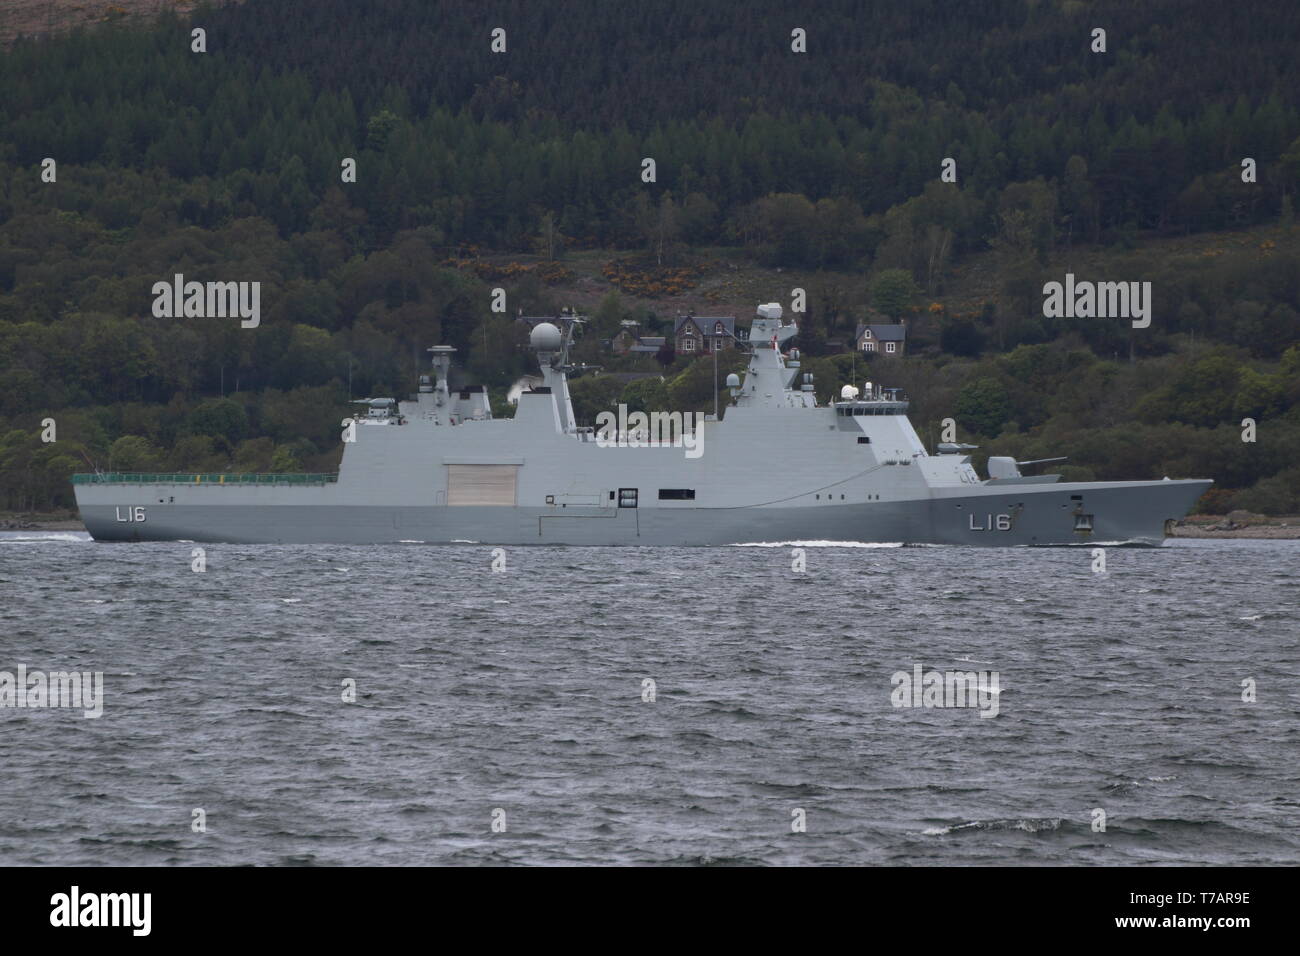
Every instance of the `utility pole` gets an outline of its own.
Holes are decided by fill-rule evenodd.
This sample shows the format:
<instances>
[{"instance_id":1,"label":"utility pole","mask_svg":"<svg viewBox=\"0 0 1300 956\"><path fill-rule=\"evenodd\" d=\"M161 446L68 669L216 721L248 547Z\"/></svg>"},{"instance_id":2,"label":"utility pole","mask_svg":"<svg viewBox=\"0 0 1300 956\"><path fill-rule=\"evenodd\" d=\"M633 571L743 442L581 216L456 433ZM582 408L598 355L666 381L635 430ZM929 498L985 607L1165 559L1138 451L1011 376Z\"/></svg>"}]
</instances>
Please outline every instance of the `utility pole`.
<instances>
[{"instance_id":1,"label":"utility pole","mask_svg":"<svg viewBox=\"0 0 1300 956\"><path fill-rule=\"evenodd\" d=\"M714 387L714 418L717 422L719 411L719 393L717 357L718 343L715 335L712 349L713 355Z\"/></svg>"}]
</instances>

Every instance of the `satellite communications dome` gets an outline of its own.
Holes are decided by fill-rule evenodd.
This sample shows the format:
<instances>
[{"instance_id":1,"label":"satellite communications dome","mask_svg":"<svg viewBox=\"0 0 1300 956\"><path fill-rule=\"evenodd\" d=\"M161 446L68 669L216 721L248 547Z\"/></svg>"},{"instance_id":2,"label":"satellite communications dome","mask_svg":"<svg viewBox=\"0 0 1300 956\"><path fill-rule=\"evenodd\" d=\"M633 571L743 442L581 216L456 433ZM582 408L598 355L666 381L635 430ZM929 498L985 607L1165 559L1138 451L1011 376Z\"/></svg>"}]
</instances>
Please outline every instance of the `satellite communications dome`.
<instances>
[{"instance_id":1,"label":"satellite communications dome","mask_svg":"<svg viewBox=\"0 0 1300 956\"><path fill-rule=\"evenodd\" d=\"M841 399L846 400L851 400L856 398L860 391L854 386L850 384L847 384L841 388Z\"/></svg>"},{"instance_id":2,"label":"satellite communications dome","mask_svg":"<svg viewBox=\"0 0 1300 956\"><path fill-rule=\"evenodd\" d=\"M530 344L535 349L545 351L555 351L560 349L562 341L562 336L559 328L554 324L547 322L543 322L536 325L530 334Z\"/></svg>"},{"instance_id":3,"label":"satellite communications dome","mask_svg":"<svg viewBox=\"0 0 1300 956\"><path fill-rule=\"evenodd\" d=\"M731 388L740 388L740 378L736 373L732 373L727 376L726 383L726 387Z\"/></svg>"}]
</instances>

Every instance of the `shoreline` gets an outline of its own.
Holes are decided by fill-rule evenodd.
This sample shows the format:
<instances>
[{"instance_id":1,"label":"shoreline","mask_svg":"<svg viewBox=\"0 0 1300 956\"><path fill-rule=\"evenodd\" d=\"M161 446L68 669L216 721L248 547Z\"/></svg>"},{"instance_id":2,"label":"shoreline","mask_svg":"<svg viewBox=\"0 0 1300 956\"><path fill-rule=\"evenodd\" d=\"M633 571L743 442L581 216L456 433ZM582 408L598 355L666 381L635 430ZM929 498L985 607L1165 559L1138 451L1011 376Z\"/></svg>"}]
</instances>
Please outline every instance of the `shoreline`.
<instances>
[{"instance_id":1,"label":"shoreline","mask_svg":"<svg viewBox=\"0 0 1300 956\"><path fill-rule=\"evenodd\" d=\"M1211 527L1202 527L1182 525L1176 526L1168 537L1183 539L1260 539L1283 540L1300 540L1300 525L1270 524L1260 524L1233 528Z\"/></svg>"},{"instance_id":2,"label":"shoreline","mask_svg":"<svg viewBox=\"0 0 1300 956\"><path fill-rule=\"evenodd\" d=\"M1270 516L1242 511L1232 511L1225 515L1196 515L1185 518L1176 523L1169 537L1211 539L1218 538L1291 540L1300 539L1300 516L1288 515Z\"/></svg>"},{"instance_id":3,"label":"shoreline","mask_svg":"<svg viewBox=\"0 0 1300 956\"><path fill-rule=\"evenodd\" d=\"M80 520L75 518L60 518L44 517L33 514L5 514L0 517L0 531L85 531L84 523Z\"/></svg>"},{"instance_id":4,"label":"shoreline","mask_svg":"<svg viewBox=\"0 0 1300 956\"><path fill-rule=\"evenodd\" d=\"M1200 515L1184 519L1176 525L1168 537L1183 539L1251 539L1300 540L1300 516L1284 516L1272 517L1252 515L1245 524L1222 516ZM63 518L47 517L37 514L9 514L0 515L0 531L62 531L85 532L85 526L79 519L68 517Z\"/></svg>"}]
</instances>

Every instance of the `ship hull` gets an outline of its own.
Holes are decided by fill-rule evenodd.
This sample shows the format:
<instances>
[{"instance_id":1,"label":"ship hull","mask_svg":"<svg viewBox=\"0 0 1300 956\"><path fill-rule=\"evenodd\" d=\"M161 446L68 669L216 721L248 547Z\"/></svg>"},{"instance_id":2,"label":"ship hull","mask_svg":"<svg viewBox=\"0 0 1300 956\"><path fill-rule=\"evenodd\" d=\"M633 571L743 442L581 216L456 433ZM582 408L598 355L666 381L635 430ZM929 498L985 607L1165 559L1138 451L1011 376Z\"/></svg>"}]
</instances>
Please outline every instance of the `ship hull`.
<instances>
[{"instance_id":1,"label":"ship hull","mask_svg":"<svg viewBox=\"0 0 1300 956\"><path fill-rule=\"evenodd\" d=\"M1049 546L1122 543L1159 546L1166 534L1167 522L1183 517L1212 482L1201 480L986 485L911 499L813 505L700 508L687 505L631 508L605 507L412 506L348 503L338 488L276 489L204 488L201 502L177 500L168 485L90 485L77 487L80 512L90 534L98 541L173 541L292 544L480 543L489 545L710 546L766 542L815 541L990 546Z\"/></svg>"}]
</instances>

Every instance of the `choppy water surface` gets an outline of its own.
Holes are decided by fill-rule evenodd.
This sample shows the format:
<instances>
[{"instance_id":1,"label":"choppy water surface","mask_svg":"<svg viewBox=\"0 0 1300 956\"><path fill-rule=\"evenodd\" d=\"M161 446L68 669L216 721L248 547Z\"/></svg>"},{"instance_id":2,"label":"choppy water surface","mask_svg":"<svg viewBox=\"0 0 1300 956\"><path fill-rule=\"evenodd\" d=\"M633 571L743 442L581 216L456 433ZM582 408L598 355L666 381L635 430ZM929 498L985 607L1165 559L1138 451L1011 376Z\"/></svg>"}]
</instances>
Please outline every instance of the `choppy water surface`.
<instances>
[{"instance_id":1,"label":"choppy water surface","mask_svg":"<svg viewBox=\"0 0 1300 956\"><path fill-rule=\"evenodd\" d=\"M807 573L791 573L791 548L654 549L510 548L497 574L489 547L207 546L207 571L191 572L191 544L98 545L79 535L0 533L0 670L103 670L104 716L85 720L79 711L0 708L0 864L869 863L1295 864L1300 861L1300 665L1300 541L1178 541L1161 550L1109 549L1106 574L1093 573L1088 550L807 547ZM1001 690L994 719L971 709L901 709L890 705L891 674L922 668L998 671ZM1257 681L1258 702L1242 703L1242 680ZM206 811L207 832L192 832L193 809ZM1092 831L1093 808L1107 812L1105 833ZM357 702L343 703L344 680L356 680ZM806 812L806 833L791 832L795 809ZM655 681L656 700L643 701L645 679ZM498 807L507 831L491 830Z\"/></svg>"}]
</instances>

